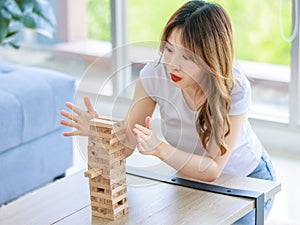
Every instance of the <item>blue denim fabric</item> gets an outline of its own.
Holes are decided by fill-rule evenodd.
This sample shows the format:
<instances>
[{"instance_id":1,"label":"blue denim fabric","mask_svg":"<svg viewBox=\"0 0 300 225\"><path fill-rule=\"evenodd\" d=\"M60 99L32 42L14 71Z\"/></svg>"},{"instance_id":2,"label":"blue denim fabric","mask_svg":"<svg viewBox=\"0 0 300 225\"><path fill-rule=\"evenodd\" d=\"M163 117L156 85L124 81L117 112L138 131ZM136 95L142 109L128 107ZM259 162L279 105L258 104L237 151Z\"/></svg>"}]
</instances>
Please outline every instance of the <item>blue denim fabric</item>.
<instances>
[{"instance_id":1,"label":"blue denim fabric","mask_svg":"<svg viewBox=\"0 0 300 225\"><path fill-rule=\"evenodd\" d=\"M250 177L267 180L276 181L276 177L274 169L272 163L268 154L264 149L262 155L262 156L259 164L255 170L250 174L247 176ZM235 222L234 225L250 225L255 224L255 211L253 210L247 214L243 217ZM272 207L274 201L274 197L272 197L266 201L264 207L264 219L266 220L267 217Z\"/></svg>"}]
</instances>

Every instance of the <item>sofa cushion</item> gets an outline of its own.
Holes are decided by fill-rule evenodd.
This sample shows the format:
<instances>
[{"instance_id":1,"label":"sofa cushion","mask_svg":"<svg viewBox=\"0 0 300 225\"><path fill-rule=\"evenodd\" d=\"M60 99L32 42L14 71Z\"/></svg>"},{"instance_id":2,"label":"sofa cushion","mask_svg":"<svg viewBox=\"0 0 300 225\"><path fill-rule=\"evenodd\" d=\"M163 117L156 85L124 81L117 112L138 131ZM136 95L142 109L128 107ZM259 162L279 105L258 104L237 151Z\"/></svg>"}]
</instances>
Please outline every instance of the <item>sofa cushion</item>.
<instances>
[{"instance_id":1,"label":"sofa cushion","mask_svg":"<svg viewBox=\"0 0 300 225\"><path fill-rule=\"evenodd\" d=\"M22 141L22 139L21 132L16 132L22 130L22 111L21 106L17 98L12 94L4 91L0 89L0 138L1 142L0 147L0 152L13 146L19 145ZM10 135L9 137L7 136Z\"/></svg>"},{"instance_id":2,"label":"sofa cushion","mask_svg":"<svg viewBox=\"0 0 300 225\"><path fill-rule=\"evenodd\" d=\"M32 67L4 63L0 62L0 136L1 145L0 146L0 152L32 140L36 138L52 131L60 127L59 120L60 116L59 111L64 108L65 101L73 101L73 96L69 93L74 93L75 83L73 79L68 76L56 71Z\"/></svg>"}]
</instances>

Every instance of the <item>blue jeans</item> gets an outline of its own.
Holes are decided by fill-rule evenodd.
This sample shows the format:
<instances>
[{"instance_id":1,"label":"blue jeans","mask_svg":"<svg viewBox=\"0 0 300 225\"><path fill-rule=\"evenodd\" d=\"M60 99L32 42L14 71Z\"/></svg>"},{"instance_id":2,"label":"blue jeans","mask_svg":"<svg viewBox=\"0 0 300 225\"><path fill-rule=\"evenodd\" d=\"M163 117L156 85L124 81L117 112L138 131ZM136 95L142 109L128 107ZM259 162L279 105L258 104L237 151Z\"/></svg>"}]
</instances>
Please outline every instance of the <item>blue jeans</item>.
<instances>
[{"instance_id":1,"label":"blue jeans","mask_svg":"<svg viewBox=\"0 0 300 225\"><path fill-rule=\"evenodd\" d=\"M260 162L256 169L250 174L247 176L250 177L267 180L276 181L276 178L274 169L272 163L268 154L264 149L263 151ZM253 210L247 214L243 217L235 222L234 224L237 225L250 225L255 224L255 210ZM266 201L264 205L264 219L266 219L272 207L274 201L274 197L272 197Z\"/></svg>"}]
</instances>

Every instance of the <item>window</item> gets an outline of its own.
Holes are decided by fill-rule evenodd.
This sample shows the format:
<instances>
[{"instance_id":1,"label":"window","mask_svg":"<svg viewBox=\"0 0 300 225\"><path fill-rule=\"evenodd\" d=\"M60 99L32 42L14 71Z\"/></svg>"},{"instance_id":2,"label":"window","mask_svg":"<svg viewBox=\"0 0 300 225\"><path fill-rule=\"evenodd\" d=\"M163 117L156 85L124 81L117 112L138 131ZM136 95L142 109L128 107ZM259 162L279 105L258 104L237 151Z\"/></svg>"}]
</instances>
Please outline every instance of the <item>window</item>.
<instances>
[{"instance_id":1,"label":"window","mask_svg":"<svg viewBox=\"0 0 300 225\"><path fill-rule=\"evenodd\" d=\"M111 23L111 15L110 4L110 0L101 0L101 4L99 4L99 0L89 0L87 1L88 11L87 15L88 39L109 42L111 41L111 31L110 27Z\"/></svg>"},{"instance_id":2,"label":"window","mask_svg":"<svg viewBox=\"0 0 300 225\"><path fill-rule=\"evenodd\" d=\"M259 0L254 0L250 2L237 0L213 0L225 8L231 18L234 32L235 52L238 66L243 70L248 77L252 85L253 96L252 117L261 119L287 123L291 120L289 116L291 115L289 106L294 99L290 99L291 51L292 42L290 37L295 38L295 32L297 32L297 24L292 25L292 15L297 15L298 11L298 5L296 0L282 0L278 1L268 0L263 1ZM129 28L128 30L129 42L135 45L146 45L151 46L151 41L153 48L158 43L162 30L170 15L186 1L166 1L159 7L154 7L159 4L158 1L151 1L143 2L135 0L128 0L128 12Z\"/></svg>"},{"instance_id":3,"label":"window","mask_svg":"<svg viewBox=\"0 0 300 225\"><path fill-rule=\"evenodd\" d=\"M235 0L214 0L226 9L233 23L236 54L237 63L249 78L252 84L253 94L253 98L252 117L286 123L297 124L299 120L299 51L299 3L295 0L277 0L279 1L268 0L262 1L258 0L254 0L250 2ZM128 31L121 35L128 35L128 42L133 46L157 48L162 30L170 15L180 6L186 2L185 0L165 0L162 5L160 0L149 1L127 0ZM97 18L96 20L88 19L91 21L98 21L98 25L93 25L89 22L88 28L95 31L88 32L93 39L108 41L110 35L103 35L110 32L108 28L109 7L110 1L106 0L101 5L102 9L92 10ZM88 0L89 6L95 9L100 6L96 0ZM139 70L141 64L136 64ZM98 13L106 9L105 13ZM99 26L99 30L93 28ZM136 75L136 70L132 72Z\"/></svg>"},{"instance_id":4,"label":"window","mask_svg":"<svg viewBox=\"0 0 300 225\"><path fill-rule=\"evenodd\" d=\"M252 116L258 118L283 122L289 122L289 88L291 57L290 58L291 44L289 38L292 26L292 1L276 1L268 0L266 1L254 0L250 2L233 0L227 1L221 0L218 1L228 12L233 24L235 43L236 56L238 64L248 77L252 85L253 97Z\"/></svg>"}]
</instances>

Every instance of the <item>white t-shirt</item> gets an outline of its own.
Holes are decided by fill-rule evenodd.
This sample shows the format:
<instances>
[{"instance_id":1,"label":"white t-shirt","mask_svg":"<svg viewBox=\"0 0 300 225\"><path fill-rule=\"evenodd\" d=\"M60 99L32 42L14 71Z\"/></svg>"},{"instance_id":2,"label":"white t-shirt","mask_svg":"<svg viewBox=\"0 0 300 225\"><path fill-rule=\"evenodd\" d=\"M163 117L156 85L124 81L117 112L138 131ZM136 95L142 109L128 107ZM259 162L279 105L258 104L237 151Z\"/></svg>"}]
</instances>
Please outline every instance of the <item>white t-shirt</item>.
<instances>
[{"instance_id":1,"label":"white t-shirt","mask_svg":"<svg viewBox=\"0 0 300 225\"><path fill-rule=\"evenodd\" d=\"M204 150L195 127L195 123L197 116L197 112L192 110L188 106L180 88L173 84L162 63L150 62L140 71L140 78L143 86L148 95L156 102L159 108L161 119L161 130L166 141L171 145L179 149L190 153L201 154L206 154ZM262 152L262 145L253 131L247 118L246 117L242 131L234 149L222 173L227 173L236 175L245 176L249 175L258 165ZM236 69L233 69L236 81L236 85L233 90L231 96L231 108L230 115L239 115L248 112L251 102L251 90L249 82L245 76Z\"/></svg>"}]
</instances>

